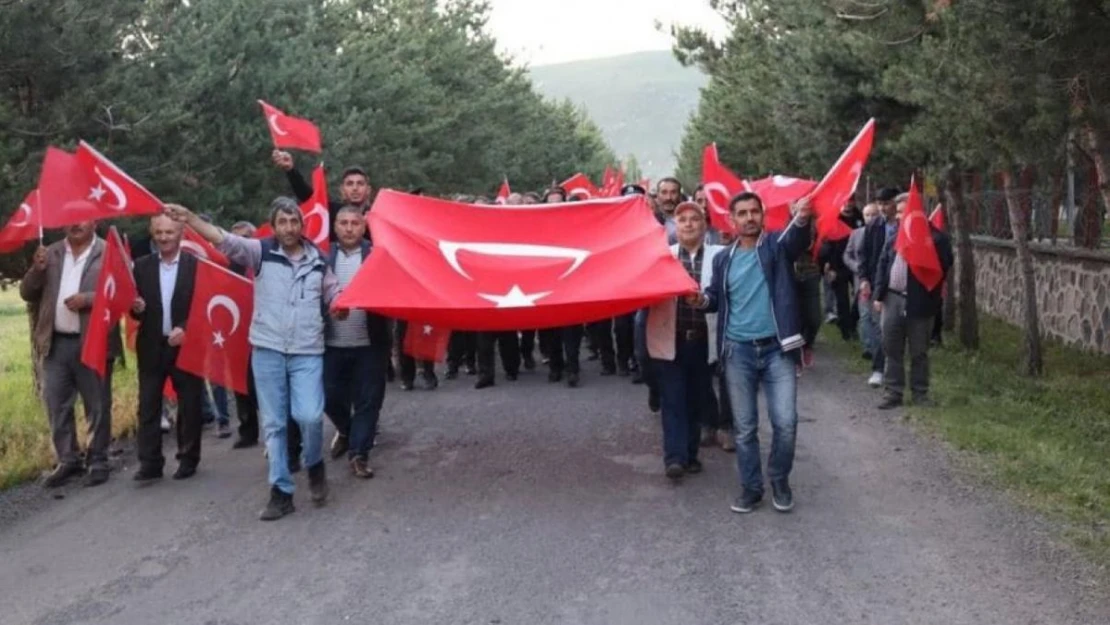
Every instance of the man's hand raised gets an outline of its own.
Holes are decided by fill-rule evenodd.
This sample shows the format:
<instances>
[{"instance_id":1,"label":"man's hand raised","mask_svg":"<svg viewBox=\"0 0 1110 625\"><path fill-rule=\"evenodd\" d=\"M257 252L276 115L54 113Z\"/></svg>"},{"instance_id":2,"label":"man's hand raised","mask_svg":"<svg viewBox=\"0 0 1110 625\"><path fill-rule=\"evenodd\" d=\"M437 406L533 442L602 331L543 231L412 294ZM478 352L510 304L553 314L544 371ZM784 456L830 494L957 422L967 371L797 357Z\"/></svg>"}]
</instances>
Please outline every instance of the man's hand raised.
<instances>
[{"instance_id":1,"label":"man's hand raised","mask_svg":"<svg viewBox=\"0 0 1110 625\"><path fill-rule=\"evenodd\" d=\"M294 166L294 161L292 155L286 151L276 149L272 151L272 160L276 167L286 172L292 170Z\"/></svg>"}]
</instances>

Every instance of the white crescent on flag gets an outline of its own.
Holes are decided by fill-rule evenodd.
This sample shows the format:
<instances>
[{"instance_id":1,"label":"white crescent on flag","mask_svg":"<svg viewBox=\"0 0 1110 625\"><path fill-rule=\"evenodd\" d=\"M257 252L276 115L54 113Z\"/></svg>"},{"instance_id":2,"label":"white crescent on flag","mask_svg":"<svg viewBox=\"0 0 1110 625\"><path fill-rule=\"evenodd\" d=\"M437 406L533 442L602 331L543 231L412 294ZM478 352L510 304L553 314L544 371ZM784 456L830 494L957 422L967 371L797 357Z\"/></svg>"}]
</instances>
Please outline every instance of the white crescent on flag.
<instances>
[{"instance_id":1,"label":"white crescent on flag","mask_svg":"<svg viewBox=\"0 0 1110 625\"><path fill-rule=\"evenodd\" d=\"M29 225L29 222L32 215L32 209L30 205L26 203L21 203L17 212L8 224L13 227L23 227Z\"/></svg>"},{"instance_id":2,"label":"white crescent on flag","mask_svg":"<svg viewBox=\"0 0 1110 625\"><path fill-rule=\"evenodd\" d=\"M458 273L467 279L474 280L461 266L457 257L460 250L484 255L504 257L544 258L573 260L572 266L561 275L560 279L567 277L579 268L590 255L590 251L581 249L543 245L508 243L475 243L440 241L439 247L448 264Z\"/></svg>"},{"instance_id":3,"label":"white crescent on flag","mask_svg":"<svg viewBox=\"0 0 1110 625\"><path fill-rule=\"evenodd\" d=\"M225 308L231 314L233 323L229 334L234 334L238 328L240 323L240 311L235 301L231 298L225 295L215 295L210 299L206 310L209 323L212 324L212 315L215 310L221 307Z\"/></svg>"},{"instance_id":4,"label":"white crescent on flag","mask_svg":"<svg viewBox=\"0 0 1110 625\"><path fill-rule=\"evenodd\" d=\"M288 135L288 132L282 129L279 125L277 119L280 115L277 113L272 113L268 118L268 122L270 126L272 131L276 134L280 136L284 136Z\"/></svg>"}]
</instances>

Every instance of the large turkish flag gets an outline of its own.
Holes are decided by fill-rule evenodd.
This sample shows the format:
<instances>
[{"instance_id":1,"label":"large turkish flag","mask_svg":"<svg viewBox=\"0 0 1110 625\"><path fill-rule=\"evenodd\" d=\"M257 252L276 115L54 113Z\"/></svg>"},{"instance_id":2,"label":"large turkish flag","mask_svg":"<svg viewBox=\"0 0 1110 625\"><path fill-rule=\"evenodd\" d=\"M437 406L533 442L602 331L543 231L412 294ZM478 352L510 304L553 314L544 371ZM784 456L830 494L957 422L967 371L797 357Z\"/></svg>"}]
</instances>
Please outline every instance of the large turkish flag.
<instances>
[{"instance_id":1,"label":"large turkish flag","mask_svg":"<svg viewBox=\"0 0 1110 625\"><path fill-rule=\"evenodd\" d=\"M109 333L130 310L137 296L137 290L131 268L130 257L125 250L115 226L109 230L93 303L80 357L82 363L97 372L102 379L105 375L108 356Z\"/></svg>"},{"instance_id":2,"label":"large turkish flag","mask_svg":"<svg viewBox=\"0 0 1110 625\"><path fill-rule=\"evenodd\" d=\"M206 260L198 259L194 293L185 328L185 339L175 364L181 369L241 394L248 393L248 370L250 357L249 330L253 313L253 282Z\"/></svg>"},{"instance_id":3,"label":"large turkish flag","mask_svg":"<svg viewBox=\"0 0 1110 625\"><path fill-rule=\"evenodd\" d=\"M696 292L699 288L669 251L664 233L641 195L574 203L536 205L529 208L468 205L387 190L380 193L368 217L376 248L334 304L339 308L365 308L387 316L457 330L502 330L557 327L617 316L676 295Z\"/></svg>"}]
</instances>

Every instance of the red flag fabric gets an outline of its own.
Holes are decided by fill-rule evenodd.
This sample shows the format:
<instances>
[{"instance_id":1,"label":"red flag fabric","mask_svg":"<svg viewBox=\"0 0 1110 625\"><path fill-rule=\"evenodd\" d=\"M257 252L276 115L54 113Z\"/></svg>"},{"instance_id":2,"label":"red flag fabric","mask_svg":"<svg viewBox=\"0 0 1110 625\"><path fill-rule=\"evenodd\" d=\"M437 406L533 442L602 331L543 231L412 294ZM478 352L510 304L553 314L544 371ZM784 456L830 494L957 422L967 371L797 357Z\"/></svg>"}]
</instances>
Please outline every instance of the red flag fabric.
<instances>
[{"instance_id":1,"label":"red flag fabric","mask_svg":"<svg viewBox=\"0 0 1110 625\"><path fill-rule=\"evenodd\" d=\"M814 211L817 218L816 227L819 237L824 240L834 241L846 238L851 234L851 228L840 220L840 211L854 194L870 154L874 137L875 121L872 117L865 125L810 195Z\"/></svg>"},{"instance_id":2,"label":"red flag fabric","mask_svg":"<svg viewBox=\"0 0 1110 625\"><path fill-rule=\"evenodd\" d=\"M185 330L186 339L179 352L176 364L181 369L242 394L247 394L247 378L250 353L249 328L253 313L253 282L207 261L198 260L195 288Z\"/></svg>"},{"instance_id":3,"label":"red flag fabric","mask_svg":"<svg viewBox=\"0 0 1110 625\"><path fill-rule=\"evenodd\" d=\"M369 309L389 317L460 330L499 330L558 327L618 316L666 298L697 291L697 286L670 252L661 229L641 195L587 202L538 205L522 211L512 207L470 205L384 190L368 213L376 248L336 301L335 307Z\"/></svg>"},{"instance_id":4,"label":"red flag fabric","mask_svg":"<svg viewBox=\"0 0 1110 625\"><path fill-rule=\"evenodd\" d=\"M620 196L620 191L624 184L624 172L620 170L608 172L607 178L600 191L601 197L611 198Z\"/></svg>"},{"instance_id":5,"label":"red flag fabric","mask_svg":"<svg viewBox=\"0 0 1110 625\"><path fill-rule=\"evenodd\" d=\"M735 230L729 212L729 205L731 198L742 191L746 190L747 186L742 179L720 163L716 144L712 143L705 146L703 150L702 175L702 183L707 201L710 225L718 231L732 234Z\"/></svg>"},{"instance_id":6,"label":"red flag fabric","mask_svg":"<svg viewBox=\"0 0 1110 625\"><path fill-rule=\"evenodd\" d=\"M318 154L322 152L320 132L316 125L308 120L287 115L282 111L262 100L257 100L262 108L275 148L282 149L299 149Z\"/></svg>"},{"instance_id":7,"label":"red flag fabric","mask_svg":"<svg viewBox=\"0 0 1110 625\"><path fill-rule=\"evenodd\" d=\"M417 360L428 361L445 362L451 331L447 329L417 322L409 322L403 341L403 352Z\"/></svg>"},{"instance_id":8,"label":"red flag fabric","mask_svg":"<svg viewBox=\"0 0 1110 625\"><path fill-rule=\"evenodd\" d=\"M47 151L39 181L39 196L43 228L59 228L84 221L123 217L161 214L164 207L161 201L88 144L81 142L74 155L50 146Z\"/></svg>"},{"instance_id":9,"label":"red flag fabric","mask_svg":"<svg viewBox=\"0 0 1110 625\"><path fill-rule=\"evenodd\" d=\"M164 384L163 389L163 397L168 400L172 402L176 403L178 397L171 378L167 377Z\"/></svg>"},{"instance_id":10,"label":"red flag fabric","mask_svg":"<svg viewBox=\"0 0 1110 625\"><path fill-rule=\"evenodd\" d=\"M505 204L511 194L511 190L507 179L504 179L502 184L499 189L498 193L495 200L497 204Z\"/></svg>"},{"instance_id":11,"label":"red flag fabric","mask_svg":"<svg viewBox=\"0 0 1110 625\"><path fill-rule=\"evenodd\" d=\"M112 227L109 232L98 278L96 291L81 353L81 361L84 365L97 372L102 379L105 375L108 356L108 342L110 329L118 324L120 318L128 314L137 296L137 290L131 269L131 264L116 229Z\"/></svg>"},{"instance_id":12,"label":"red flag fabric","mask_svg":"<svg viewBox=\"0 0 1110 625\"><path fill-rule=\"evenodd\" d=\"M264 239L270 237L274 235L272 227L269 223L263 223L258 226L252 238L259 239Z\"/></svg>"},{"instance_id":13,"label":"red flag fabric","mask_svg":"<svg viewBox=\"0 0 1110 625\"><path fill-rule=\"evenodd\" d=\"M790 207L794 202L802 198L814 190L817 185L816 181L777 175L746 183L747 188L759 196L764 206L764 230L777 231L785 229L791 220Z\"/></svg>"},{"instance_id":14,"label":"red flag fabric","mask_svg":"<svg viewBox=\"0 0 1110 625\"><path fill-rule=\"evenodd\" d=\"M329 237L331 230L326 173L322 164L316 167L312 175L313 195L300 206L303 217L304 236L310 240L319 248L326 253L329 249Z\"/></svg>"},{"instance_id":15,"label":"red flag fabric","mask_svg":"<svg viewBox=\"0 0 1110 625\"><path fill-rule=\"evenodd\" d=\"M28 194L0 232L0 253L9 253L19 249L28 241L37 238L40 232L39 225L41 218L39 206L39 194L37 188Z\"/></svg>"},{"instance_id":16,"label":"red flag fabric","mask_svg":"<svg viewBox=\"0 0 1110 625\"><path fill-rule=\"evenodd\" d=\"M189 226L185 224L183 232L183 238L181 244L181 249L186 252L192 254L198 258L214 262L226 268L230 266L230 261L224 254L219 251L210 243Z\"/></svg>"},{"instance_id":17,"label":"red flag fabric","mask_svg":"<svg viewBox=\"0 0 1110 625\"><path fill-rule=\"evenodd\" d=\"M902 256L915 278L930 291L937 287L943 279L943 272L932 235L930 224L924 212L923 201L915 180L911 180L910 196L903 214L894 246L897 253Z\"/></svg>"},{"instance_id":18,"label":"red flag fabric","mask_svg":"<svg viewBox=\"0 0 1110 625\"><path fill-rule=\"evenodd\" d=\"M943 205L938 204L930 215L929 220L932 225L939 230L943 231L947 231L946 213L944 210Z\"/></svg>"},{"instance_id":19,"label":"red flag fabric","mask_svg":"<svg viewBox=\"0 0 1110 625\"><path fill-rule=\"evenodd\" d=\"M600 192L584 173L578 173L560 184L568 193L569 197L577 198L583 200L588 200L596 198L600 196Z\"/></svg>"}]
</instances>

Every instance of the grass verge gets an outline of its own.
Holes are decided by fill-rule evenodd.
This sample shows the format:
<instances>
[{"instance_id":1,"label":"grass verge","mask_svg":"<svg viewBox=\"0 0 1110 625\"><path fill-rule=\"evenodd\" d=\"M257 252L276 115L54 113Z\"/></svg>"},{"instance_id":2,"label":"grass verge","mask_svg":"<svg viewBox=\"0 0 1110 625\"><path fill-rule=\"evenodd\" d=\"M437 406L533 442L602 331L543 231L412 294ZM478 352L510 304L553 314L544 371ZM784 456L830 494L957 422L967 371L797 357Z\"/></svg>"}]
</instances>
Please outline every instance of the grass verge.
<instances>
[{"instance_id":1,"label":"grass verge","mask_svg":"<svg viewBox=\"0 0 1110 625\"><path fill-rule=\"evenodd\" d=\"M0 490L33 479L53 465L53 454L48 423L44 407L34 393L32 367L30 356L29 322L17 288L0 291ZM134 370L134 359L132 355L128 361L129 369L117 368L113 380L114 403L112 428L114 438L134 433L137 414L137 377ZM82 409L76 409L78 417L78 432L86 432ZM84 447L84 436L79 436L79 440Z\"/></svg>"},{"instance_id":2,"label":"grass verge","mask_svg":"<svg viewBox=\"0 0 1110 625\"><path fill-rule=\"evenodd\" d=\"M931 391L939 406L934 408L906 407L908 420L936 434L966 455L972 464L1010 492L1019 502L1063 523L1065 536L1093 557L1104 570L1110 565L1110 442L1110 357L1091 354L1050 342L1045 342L1045 376L1035 380L1020 375L1022 330L986 315L980 317L981 347L977 353L961 349L955 337L945 336L945 346L931 351ZM850 370L858 370L862 379L871 366L860 358L859 343L844 344L834 326L826 325L823 332L824 349L839 354Z\"/></svg>"}]
</instances>

